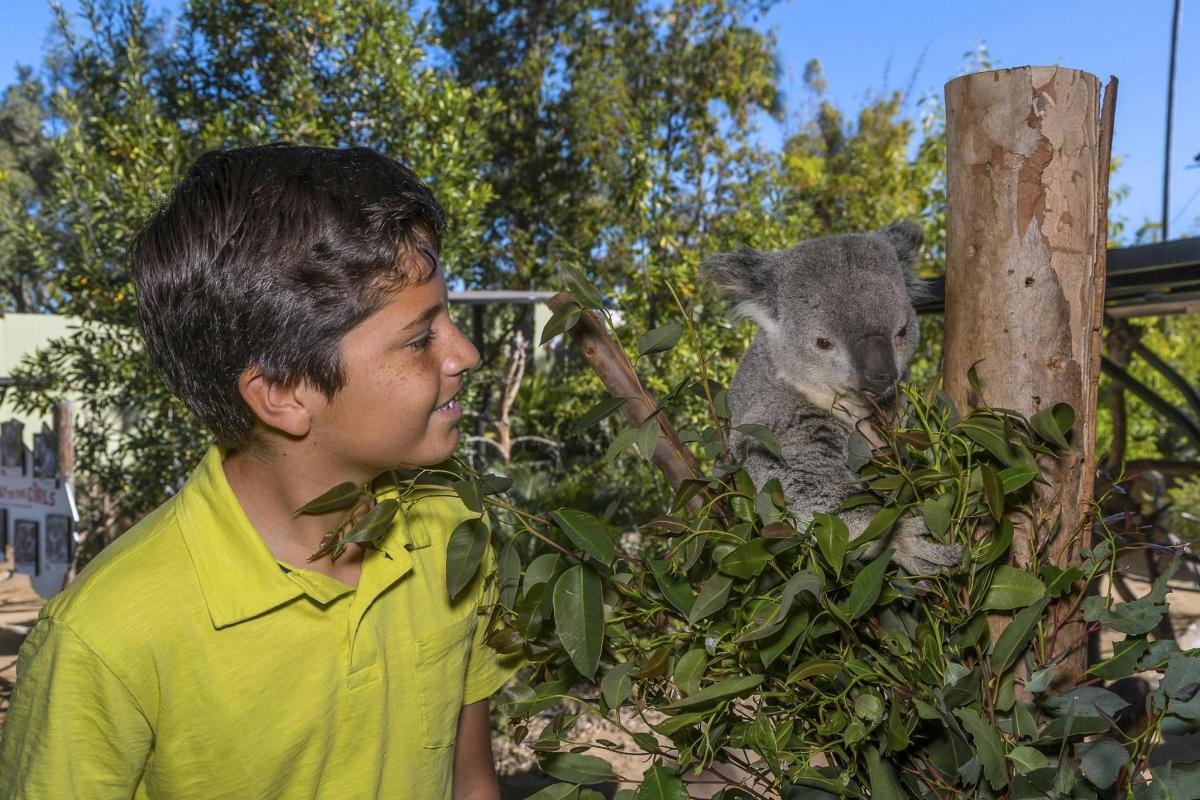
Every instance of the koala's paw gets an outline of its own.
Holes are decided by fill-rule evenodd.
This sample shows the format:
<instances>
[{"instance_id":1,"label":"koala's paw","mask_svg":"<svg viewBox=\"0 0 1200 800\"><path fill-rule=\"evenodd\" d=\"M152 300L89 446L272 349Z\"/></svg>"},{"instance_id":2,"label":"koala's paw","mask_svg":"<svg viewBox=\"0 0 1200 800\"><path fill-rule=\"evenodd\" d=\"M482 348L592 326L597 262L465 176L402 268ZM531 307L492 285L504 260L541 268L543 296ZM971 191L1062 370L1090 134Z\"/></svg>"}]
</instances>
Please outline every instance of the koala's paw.
<instances>
[{"instance_id":1,"label":"koala's paw","mask_svg":"<svg viewBox=\"0 0 1200 800\"><path fill-rule=\"evenodd\" d=\"M951 568L959 565L962 557L962 546L942 544L932 540L931 535L921 518L906 518L898 524L888 544L894 549L892 560L913 575L932 575L944 568Z\"/></svg>"}]
</instances>

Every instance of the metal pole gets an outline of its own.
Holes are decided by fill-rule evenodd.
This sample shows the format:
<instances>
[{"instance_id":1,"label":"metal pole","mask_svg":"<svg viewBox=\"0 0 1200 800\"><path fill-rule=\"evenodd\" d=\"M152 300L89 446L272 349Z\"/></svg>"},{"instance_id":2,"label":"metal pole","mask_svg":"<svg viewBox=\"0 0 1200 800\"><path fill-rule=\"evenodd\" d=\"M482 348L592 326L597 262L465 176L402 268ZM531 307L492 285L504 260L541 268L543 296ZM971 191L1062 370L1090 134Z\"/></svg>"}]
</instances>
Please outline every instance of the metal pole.
<instances>
[{"instance_id":1,"label":"metal pole","mask_svg":"<svg viewBox=\"0 0 1200 800\"><path fill-rule=\"evenodd\" d=\"M1178 34L1180 22L1182 0L1175 0L1174 6L1169 59L1164 164L1162 214L1162 241L1167 241L1169 237L1168 231L1169 217L1169 192L1172 134L1175 71Z\"/></svg>"}]
</instances>

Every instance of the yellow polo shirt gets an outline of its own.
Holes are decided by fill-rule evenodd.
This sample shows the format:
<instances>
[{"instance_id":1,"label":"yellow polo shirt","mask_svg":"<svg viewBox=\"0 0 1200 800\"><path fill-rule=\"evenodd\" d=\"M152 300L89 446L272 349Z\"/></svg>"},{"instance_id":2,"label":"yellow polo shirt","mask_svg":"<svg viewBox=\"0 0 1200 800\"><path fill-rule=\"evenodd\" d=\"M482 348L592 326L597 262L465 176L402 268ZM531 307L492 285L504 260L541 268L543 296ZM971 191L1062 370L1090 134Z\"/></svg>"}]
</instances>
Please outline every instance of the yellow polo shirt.
<instances>
[{"instance_id":1,"label":"yellow polo shirt","mask_svg":"<svg viewBox=\"0 0 1200 800\"><path fill-rule=\"evenodd\" d=\"M455 603L448 599L445 556L449 534L472 514L450 490L429 489L366 557L357 589L320 573L277 562L250 523L224 477L219 450L213 446L180 492L105 550L68 589L47 604L19 654L17 682L0 744L0 797L50 800L102 798L419 798L449 798L457 719L461 706L487 698L504 684L515 667L482 642L496 581L483 579L494 563L492 559Z\"/></svg>"}]
</instances>

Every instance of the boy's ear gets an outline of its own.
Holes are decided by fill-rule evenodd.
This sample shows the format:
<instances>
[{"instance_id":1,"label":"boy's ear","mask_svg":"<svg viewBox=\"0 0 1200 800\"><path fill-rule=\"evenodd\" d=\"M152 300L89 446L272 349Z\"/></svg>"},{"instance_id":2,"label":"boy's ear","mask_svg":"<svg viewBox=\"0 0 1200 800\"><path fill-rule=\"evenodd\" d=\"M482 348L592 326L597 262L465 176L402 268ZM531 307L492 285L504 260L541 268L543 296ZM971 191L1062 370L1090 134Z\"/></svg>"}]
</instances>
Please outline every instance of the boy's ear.
<instances>
[{"instance_id":1,"label":"boy's ear","mask_svg":"<svg viewBox=\"0 0 1200 800\"><path fill-rule=\"evenodd\" d=\"M701 263L701 274L710 282L734 305L733 317L752 319L765 329L772 329L778 326L775 310L776 281L774 273L764 253L745 246L741 246L734 251L709 255Z\"/></svg>"},{"instance_id":2,"label":"boy's ear","mask_svg":"<svg viewBox=\"0 0 1200 800\"><path fill-rule=\"evenodd\" d=\"M312 410L308 407L312 396L304 390L303 385L287 386L267 378L257 367L251 366L244 370L238 380L238 389L244 401L263 424L294 437L304 437L312 427Z\"/></svg>"}]
</instances>

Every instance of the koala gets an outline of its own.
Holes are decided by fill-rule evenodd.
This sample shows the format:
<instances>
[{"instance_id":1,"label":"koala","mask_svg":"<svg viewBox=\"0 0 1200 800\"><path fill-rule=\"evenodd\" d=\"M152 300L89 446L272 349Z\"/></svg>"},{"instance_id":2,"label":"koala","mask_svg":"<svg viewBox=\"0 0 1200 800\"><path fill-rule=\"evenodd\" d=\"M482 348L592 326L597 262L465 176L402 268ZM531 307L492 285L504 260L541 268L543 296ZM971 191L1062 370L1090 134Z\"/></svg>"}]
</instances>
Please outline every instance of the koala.
<instances>
[{"instance_id":1,"label":"koala","mask_svg":"<svg viewBox=\"0 0 1200 800\"><path fill-rule=\"evenodd\" d=\"M916 224L901 222L871 233L830 236L806 241L779 252L761 252L746 247L706 257L700 270L733 305L733 316L755 320L760 330L737 368L727 395L733 426L752 422L768 426L778 437L784 461L779 461L755 439L733 430L729 440L730 456L743 463L757 486L777 477L799 522L808 523L816 512L838 514L849 526L851 541L861 535L879 508L865 505L839 514L842 502L859 488L857 476L847 467L849 435L858 421L870 414L873 404L888 408L895 404L895 387L917 347L920 332L912 298L921 290L912 268L923 239ZM868 551L869 558L892 546L894 561L913 575L927 575L960 562L961 547L933 542L921 518L900 519L886 540L874 543Z\"/></svg>"}]
</instances>

